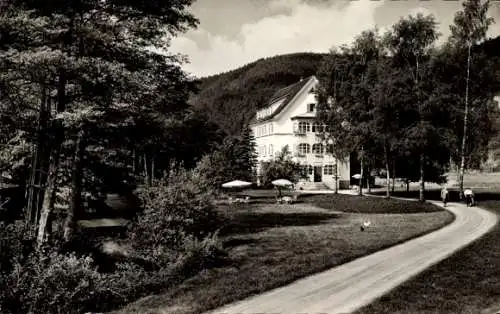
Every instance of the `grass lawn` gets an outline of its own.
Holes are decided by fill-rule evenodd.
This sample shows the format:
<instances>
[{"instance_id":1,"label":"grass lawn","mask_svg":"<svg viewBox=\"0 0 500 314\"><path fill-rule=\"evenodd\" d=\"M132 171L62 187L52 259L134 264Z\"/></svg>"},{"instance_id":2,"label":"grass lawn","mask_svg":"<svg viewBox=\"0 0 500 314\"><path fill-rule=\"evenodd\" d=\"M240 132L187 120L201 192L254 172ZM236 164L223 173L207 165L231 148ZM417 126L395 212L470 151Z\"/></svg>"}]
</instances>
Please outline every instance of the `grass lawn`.
<instances>
[{"instance_id":1,"label":"grass lawn","mask_svg":"<svg viewBox=\"0 0 500 314\"><path fill-rule=\"evenodd\" d=\"M492 231L462 250L409 281L382 298L356 312L357 314L372 313L490 313L500 312L500 225L497 225ZM489 188L477 184L476 180L482 180L479 175L465 177L465 184L471 186L476 186L475 191L481 207L495 212L500 215L500 185L497 181ZM438 198L438 191L430 193L429 198ZM489 175L489 179L495 175Z\"/></svg>"},{"instance_id":2,"label":"grass lawn","mask_svg":"<svg viewBox=\"0 0 500 314\"><path fill-rule=\"evenodd\" d=\"M292 205L277 205L271 203L273 199L262 196L255 204L238 204L220 207L228 216L228 222L221 232L222 240L231 260L231 264L205 271L191 278L172 290L139 300L123 309L120 313L201 313L228 303L287 284L302 277L316 273L439 228L453 220L453 215L432 205L372 198L343 195L308 195L298 199L303 201ZM367 231L361 233L359 226L364 219L368 219L373 223Z\"/></svg>"}]
</instances>

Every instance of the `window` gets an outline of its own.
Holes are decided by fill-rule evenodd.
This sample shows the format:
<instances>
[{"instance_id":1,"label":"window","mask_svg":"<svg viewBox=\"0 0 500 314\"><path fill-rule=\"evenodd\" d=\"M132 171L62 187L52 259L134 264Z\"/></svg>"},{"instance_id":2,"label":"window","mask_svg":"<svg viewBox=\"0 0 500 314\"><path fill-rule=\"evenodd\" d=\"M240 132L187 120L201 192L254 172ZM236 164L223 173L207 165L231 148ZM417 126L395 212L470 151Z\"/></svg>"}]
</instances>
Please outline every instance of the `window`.
<instances>
[{"instance_id":1,"label":"window","mask_svg":"<svg viewBox=\"0 0 500 314\"><path fill-rule=\"evenodd\" d=\"M274 154L273 149L273 145L271 144L269 144L269 147L268 152L270 156L273 156Z\"/></svg>"},{"instance_id":2,"label":"window","mask_svg":"<svg viewBox=\"0 0 500 314\"><path fill-rule=\"evenodd\" d=\"M327 175L335 175L336 173L336 165L325 165L324 168L324 174Z\"/></svg>"},{"instance_id":3,"label":"window","mask_svg":"<svg viewBox=\"0 0 500 314\"><path fill-rule=\"evenodd\" d=\"M310 145L306 143L301 143L300 145L299 143L298 149L298 153L302 155L304 155L310 153Z\"/></svg>"},{"instance_id":4,"label":"window","mask_svg":"<svg viewBox=\"0 0 500 314\"><path fill-rule=\"evenodd\" d=\"M323 154L323 145L321 143L317 143L312 146L312 152L315 154Z\"/></svg>"},{"instance_id":5,"label":"window","mask_svg":"<svg viewBox=\"0 0 500 314\"><path fill-rule=\"evenodd\" d=\"M311 165L308 166L309 174L312 175L313 173L313 166Z\"/></svg>"},{"instance_id":6,"label":"window","mask_svg":"<svg viewBox=\"0 0 500 314\"><path fill-rule=\"evenodd\" d=\"M269 134L273 134L273 124L271 124L273 123L269 124Z\"/></svg>"},{"instance_id":7,"label":"window","mask_svg":"<svg viewBox=\"0 0 500 314\"><path fill-rule=\"evenodd\" d=\"M264 125L263 128L263 135L267 135L267 125Z\"/></svg>"},{"instance_id":8,"label":"window","mask_svg":"<svg viewBox=\"0 0 500 314\"><path fill-rule=\"evenodd\" d=\"M315 110L315 105L314 103L310 103L309 105L308 103L308 112L314 112Z\"/></svg>"},{"instance_id":9,"label":"window","mask_svg":"<svg viewBox=\"0 0 500 314\"><path fill-rule=\"evenodd\" d=\"M326 147L326 153L328 154L332 154L333 152L334 147L333 144L327 144Z\"/></svg>"},{"instance_id":10,"label":"window","mask_svg":"<svg viewBox=\"0 0 500 314\"><path fill-rule=\"evenodd\" d=\"M267 151L266 150L266 146L263 146L263 156L266 156Z\"/></svg>"},{"instance_id":11,"label":"window","mask_svg":"<svg viewBox=\"0 0 500 314\"><path fill-rule=\"evenodd\" d=\"M305 133L310 131L310 124L307 122L299 122L298 127L298 132L301 133Z\"/></svg>"},{"instance_id":12,"label":"window","mask_svg":"<svg viewBox=\"0 0 500 314\"><path fill-rule=\"evenodd\" d=\"M312 132L318 132L318 133L322 132L322 128L321 125L320 125L316 123L312 125Z\"/></svg>"}]
</instances>

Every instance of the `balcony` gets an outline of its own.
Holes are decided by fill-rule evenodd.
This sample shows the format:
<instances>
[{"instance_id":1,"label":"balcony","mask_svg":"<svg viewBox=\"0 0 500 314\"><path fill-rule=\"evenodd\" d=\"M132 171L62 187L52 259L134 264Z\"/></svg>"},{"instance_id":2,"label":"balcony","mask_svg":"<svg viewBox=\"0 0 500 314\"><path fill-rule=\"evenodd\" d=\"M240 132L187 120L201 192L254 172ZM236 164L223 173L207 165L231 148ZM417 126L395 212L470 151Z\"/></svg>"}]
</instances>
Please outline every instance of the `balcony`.
<instances>
[{"instance_id":1,"label":"balcony","mask_svg":"<svg viewBox=\"0 0 500 314\"><path fill-rule=\"evenodd\" d=\"M316 158L322 158L325 156L323 154L317 153L315 155Z\"/></svg>"}]
</instances>

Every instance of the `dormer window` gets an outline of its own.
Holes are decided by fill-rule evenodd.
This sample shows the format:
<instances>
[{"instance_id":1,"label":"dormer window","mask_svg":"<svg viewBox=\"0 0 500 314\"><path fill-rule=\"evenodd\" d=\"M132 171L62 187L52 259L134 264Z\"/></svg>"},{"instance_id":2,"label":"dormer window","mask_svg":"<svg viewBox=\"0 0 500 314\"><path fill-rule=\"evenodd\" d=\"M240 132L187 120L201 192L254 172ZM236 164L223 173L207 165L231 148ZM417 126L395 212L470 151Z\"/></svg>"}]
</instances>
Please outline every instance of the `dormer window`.
<instances>
[{"instance_id":1,"label":"dormer window","mask_svg":"<svg viewBox=\"0 0 500 314\"><path fill-rule=\"evenodd\" d=\"M315 110L315 105L314 103L310 103L309 105L308 103L308 112L314 112Z\"/></svg>"}]
</instances>

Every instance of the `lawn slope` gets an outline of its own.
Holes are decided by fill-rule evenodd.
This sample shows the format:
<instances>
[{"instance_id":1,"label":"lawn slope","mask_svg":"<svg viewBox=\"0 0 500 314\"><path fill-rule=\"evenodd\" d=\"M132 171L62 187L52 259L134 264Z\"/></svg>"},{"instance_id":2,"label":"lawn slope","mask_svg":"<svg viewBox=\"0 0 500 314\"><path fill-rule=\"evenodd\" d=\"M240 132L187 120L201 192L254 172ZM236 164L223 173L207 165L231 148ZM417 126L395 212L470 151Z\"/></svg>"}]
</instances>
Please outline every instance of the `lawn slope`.
<instances>
[{"instance_id":1,"label":"lawn slope","mask_svg":"<svg viewBox=\"0 0 500 314\"><path fill-rule=\"evenodd\" d=\"M304 196L301 203L290 205L278 205L264 202L261 198L256 204L244 204L221 207L221 211L228 214L228 223L221 233L225 248L229 253L231 264L205 271L185 282L173 290L140 300L123 309L120 313L200 313L289 283L303 277L322 271L437 229L452 221L453 217L450 213L428 204L343 195ZM367 218L373 223L367 231L361 233L359 226Z\"/></svg>"}]
</instances>

